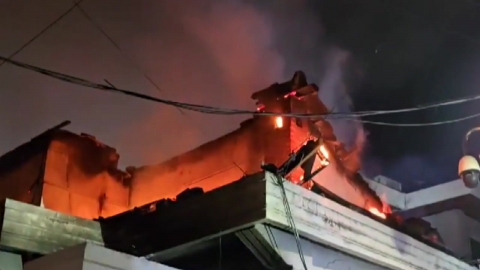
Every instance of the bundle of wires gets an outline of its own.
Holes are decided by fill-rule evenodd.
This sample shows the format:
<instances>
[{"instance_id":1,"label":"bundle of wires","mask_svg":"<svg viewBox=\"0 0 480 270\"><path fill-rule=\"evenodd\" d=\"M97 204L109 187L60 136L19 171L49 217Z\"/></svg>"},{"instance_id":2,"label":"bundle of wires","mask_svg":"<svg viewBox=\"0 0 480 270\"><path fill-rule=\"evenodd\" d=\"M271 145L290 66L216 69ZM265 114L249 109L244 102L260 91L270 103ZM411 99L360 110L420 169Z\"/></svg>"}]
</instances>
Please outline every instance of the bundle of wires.
<instances>
[{"instance_id":1,"label":"bundle of wires","mask_svg":"<svg viewBox=\"0 0 480 270\"><path fill-rule=\"evenodd\" d=\"M66 82L94 89L122 94L187 110L206 114L227 115L251 115L274 116L279 116L299 118L321 118L326 116L330 119L341 119L360 122L367 124L410 127L441 125L458 122L474 118L480 116L480 113L456 119L426 123L393 123L373 121L368 121L360 118L372 116L392 114L405 113L436 108L447 106L456 105L480 99L480 95L466 97L410 108L391 110L363 111L350 113L334 112L330 112L326 114L275 113L271 112L261 112L238 109L234 109L202 105L175 101L163 99L143 94L129 90L120 89L110 84L109 85L92 82L81 78L42 68L0 56L0 60L18 67L29 70ZM284 180L277 174L277 184L280 188L282 193L282 199L289 225L293 231L301 261L305 270L308 270L300 241L300 237L294 221L283 182Z\"/></svg>"},{"instance_id":2,"label":"bundle of wires","mask_svg":"<svg viewBox=\"0 0 480 270\"><path fill-rule=\"evenodd\" d=\"M31 65L0 56L0 60L18 67L30 70L53 78L77 85L99 90L113 92L167 105L187 110L206 114L225 115L250 115L273 116L278 116L300 118L310 118L312 119L324 117L328 115L329 119L340 119L359 122L366 124L394 126L407 127L432 126L453 123L479 117L480 113L454 119L427 123L394 123L373 121L361 119L365 117L381 115L404 113L455 105L480 99L480 95L463 97L458 99L444 101L426 105L409 108L390 110L364 111L350 113L332 112L321 114L295 113L286 113L260 112L247 110L226 108L203 105L174 101L155 97L139 93L134 91L117 88L112 85L102 84L93 82L77 77Z\"/></svg>"}]
</instances>

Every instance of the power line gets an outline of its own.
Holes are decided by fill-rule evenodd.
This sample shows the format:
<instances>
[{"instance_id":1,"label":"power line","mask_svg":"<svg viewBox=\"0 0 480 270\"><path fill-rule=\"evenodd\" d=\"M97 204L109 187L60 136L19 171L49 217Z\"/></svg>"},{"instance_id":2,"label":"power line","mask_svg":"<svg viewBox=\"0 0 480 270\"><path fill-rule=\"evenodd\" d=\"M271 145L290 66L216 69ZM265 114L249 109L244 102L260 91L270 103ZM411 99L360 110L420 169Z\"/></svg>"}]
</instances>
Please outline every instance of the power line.
<instances>
[{"instance_id":1,"label":"power line","mask_svg":"<svg viewBox=\"0 0 480 270\"><path fill-rule=\"evenodd\" d=\"M154 88L160 92L163 92L157 83L141 68L139 64L134 61L132 57L130 57L127 53L123 51L120 45L103 29L101 25L97 22L78 4L77 7L80 12L99 32L119 51L137 70ZM180 108L176 107L180 114L187 118L202 132L203 127L196 122Z\"/></svg>"},{"instance_id":2,"label":"power line","mask_svg":"<svg viewBox=\"0 0 480 270\"><path fill-rule=\"evenodd\" d=\"M471 95L463 98L447 100L442 102L438 102L427 105L420 105L415 107L409 108L386 110L367 111L357 112L351 113L351 115L356 116L372 116L376 115L395 114L404 113L437 108L448 106L456 105L477 100L480 100L480 95Z\"/></svg>"},{"instance_id":3,"label":"power line","mask_svg":"<svg viewBox=\"0 0 480 270\"><path fill-rule=\"evenodd\" d=\"M280 175L276 174L275 176L276 180L275 184L279 186L281 191L282 199L283 204L287 221L289 225L293 232L295 240L297 246L297 250L299 254L300 259L302 263L304 270L308 270L303 250L299 233L295 223L295 221L288 199L285 186L284 185L284 180Z\"/></svg>"},{"instance_id":4,"label":"power line","mask_svg":"<svg viewBox=\"0 0 480 270\"><path fill-rule=\"evenodd\" d=\"M478 114L475 114L464 117L457 118L449 120L439 121L435 122L419 123L394 123L384 122L374 121L362 120L350 118L351 119L345 118L345 120L347 120L356 122L360 122L363 124L384 125L382 126L408 127L417 127L432 126L436 126L456 123L480 117L480 113L476 113Z\"/></svg>"},{"instance_id":5,"label":"power line","mask_svg":"<svg viewBox=\"0 0 480 270\"><path fill-rule=\"evenodd\" d=\"M10 55L9 54L8 59L12 59L14 57L24 49L34 42L37 39L50 29L68 15L76 6L80 4L83 0L78 1L80 2L74 4L74 5L48 25L33 37L25 43L23 45ZM6 61L4 60L0 63L0 68Z\"/></svg>"},{"instance_id":6,"label":"power line","mask_svg":"<svg viewBox=\"0 0 480 270\"><path fill-rule=\"evenodd\" d=\"M87 12L78 4L77 7L78 9L87 20L106 38L134 67L145 77L145 79L149 81L159 92L163 92L160 88L147 73L143 71L143 70L128 54L123 51L119 44L114 41L112 37L108 34L106 32Z\"/></svg>"},{"instance_id":7,"label":"power line","mask_svg":"<svg viewBox=\"0 0 480 270\"><path fill-rule=\"evenodd\" d=\"M321 118L327 115L333 119L344 119L368 124L403 127L416 127L438 125L448 124L468 120L480 116L480 114L472 115L465 117L443 121L423 123L393 123L361 120L356 118L384 114L402 113L446 106L456 105L474 100L480 99L480 95L451 100L418 107L393 110L375 111L367 111L352 113L333 113L318 114L296 113L284 113L262 112L224 108L209 106L180 102L157 98L129 90L121 89L108 85L95 83L84 79L61 73L45 69L6 58L0 56L0 59L22 68L27 69L60 80L74 84L105 91L109 91L124 94L130 96L180 108L207 114L228 115L247 115L270 116L281 116L299 118Z\"/></svg>"}]
</instances>

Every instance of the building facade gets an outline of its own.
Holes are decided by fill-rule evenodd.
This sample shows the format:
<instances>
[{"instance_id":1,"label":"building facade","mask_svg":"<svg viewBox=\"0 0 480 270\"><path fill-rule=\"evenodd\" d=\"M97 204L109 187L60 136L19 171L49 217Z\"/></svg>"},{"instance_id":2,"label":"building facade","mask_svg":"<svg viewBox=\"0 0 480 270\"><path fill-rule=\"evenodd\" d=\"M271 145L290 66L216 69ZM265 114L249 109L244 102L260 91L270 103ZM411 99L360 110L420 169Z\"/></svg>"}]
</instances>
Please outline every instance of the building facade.
<instances>
[{"instance_id":1,"label":"building facade","mask_svg":"<svg viewBox=\"0 0 480 270\"><path fill-rule=\"evenodd\" d=\"M390 205L395 212L405 218L410 218L412 217L421 218L431 223L432 227L436 228L441 236L446 247L465 260L472 261L480 259L480 215L478 211L480 204L480 188L474 189L470 189L465 186L461 179L459 179L438 185L408 193L402 192L400 184L384 176L378 176L371 179L367 179L371 188L376 191L378 195Z\"/></svg>"}]
</instances>

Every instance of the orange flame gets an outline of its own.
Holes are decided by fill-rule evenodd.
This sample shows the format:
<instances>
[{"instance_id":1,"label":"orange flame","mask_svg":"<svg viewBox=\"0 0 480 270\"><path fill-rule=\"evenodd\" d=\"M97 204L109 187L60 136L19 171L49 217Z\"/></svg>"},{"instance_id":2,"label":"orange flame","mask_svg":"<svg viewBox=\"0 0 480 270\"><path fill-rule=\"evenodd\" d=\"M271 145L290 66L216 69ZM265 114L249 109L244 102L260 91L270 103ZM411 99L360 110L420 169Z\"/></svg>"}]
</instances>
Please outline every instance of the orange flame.
<instances>
[{"instance_id":1,"label":"orange flame","mask_svg":"<svg viewBox=\"0 0 480 270\"><path fill-rule=\"evenodd\" d=\"M380 197L382 204L382 212L387 214L391 214L392 212L392 210L389 204L385 202L387 202L388 201L386 197L386 194L382 194L378 197Z\"/></svg>"},{"instance_id":2,"label":"orange flame","mask_svg":"<svg viewBox=\"0 0 480 270\"><path fill-rule=\"evenodd\" d=\"M387 214L391 214L392 212L392 210L390 206L386 203L382 201L383 205L382 206L382 212Z\"/></svg>"},{"instance_id":3,"label":"orange flame","mask_svg":"<svg viewBox=\"0 0 480 270\"><path fill-rule=\"evenodd\" d=\"M383 218L381 219L386 219L386 215L387 214L383 213L376 208L372 207L368 208L369 212L378 217Z\"/></svg>"},{"instance_id":4,"label":"orange flame","mask_svg":"<svg viewBox=\"0 0 480 270\"><path fill-rule=\"evenodd\" d=\"M282 128L283 126L283 118L279 116L275 118L275 127L278 128Z\"/></svg>"},{"instance_id":5,"label":"orange flame","mask_svg":"<svg viewBox=\"0 0 480 270\"><path fill-rule=\"evenodd\" d=\"M381 211L378 209L374 207L371 207L368 209L370 213L371 213L383 219L386 219L386 215L391 214L392 212L392 210L389 204L385 202L387 201L387 199L385 194L381 194L379 197L382 204L382 208Z\"/></svg>"},{"instance_id":6,"label":"orange flame","mask_svg":"<svg viewBox=\"0 0 480 270\"><path fill-rule=\"evenodd\" d=\"M327 149L326 149L324 145L321 145L319 151L320 149L320 151L324 157L328 159L329 157L329 153Z\"/></svg>"},{"instance_id":7,"label":"orange flame","mask_svg":"<svg viewBox=\"0 0 480 270\"><path fill-rule=\"evenodd\" d=\"M329 156L329 152L328 151L324 145L321 145L319 149L320 153L322 154L325 159L321 159L320 162L320 163L322 166L326 166L329 165L329 161L328 160Z\"/></svg>"}]
</instances>

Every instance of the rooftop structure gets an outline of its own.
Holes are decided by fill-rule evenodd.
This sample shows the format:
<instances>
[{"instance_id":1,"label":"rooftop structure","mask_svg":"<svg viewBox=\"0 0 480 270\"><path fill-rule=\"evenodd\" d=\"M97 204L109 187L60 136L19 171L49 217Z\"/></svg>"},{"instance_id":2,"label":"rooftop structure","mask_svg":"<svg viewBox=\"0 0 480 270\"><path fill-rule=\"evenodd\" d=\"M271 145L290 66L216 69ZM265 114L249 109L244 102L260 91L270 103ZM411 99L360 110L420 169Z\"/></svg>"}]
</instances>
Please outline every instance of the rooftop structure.
<instances>
[{"instance_id":1,"label":"rooftop structure","mask_svg":"<svg viewBox=\"0 0 480 270\"><path fill-rule=\"evenodd\" d=\"M94 242L120 252L142 257L181 269L198 269L191 266L200 266L204 269L217 269L219 261L228 269L263 269L302 269L300 254L304 255L308 269L326 269L333 264L341 264L344 268L368 269L476 269L452 256L389 226L374 215L359 213L285 180L283 189L278 183L278 176L265 172L243 178L216 190L170 203L156 204L101 221L89 221L58 214L52 211L14 201L7 200L4 207L0 245L11 250L29 250L33 253L47 254L86 242ZM292 219L299 237L295 237L291 224ZM23 227L13 226L21 222L28 224ZM286 197L289 203L289 210L283 202ZM297 250L297 240L302 248L302 253ZM24 243L26 237L31 245Z\"/></svg>"},{"instance_id":2,"label":"rooftop structure","mask_svg":"<svg viewBox=\"0 0 480 270\"><path fill-rule=\"evenodd\" d=\"M240 128L188 152L159 164L121 170L117 168L119 156L114 149L99 142L95 137L85 134L78 135L61 129L65 123L43 133L0 158L0 199L5 199L1 209L1 223L0 248L20 254L30 260L42 255L48 257L57 252L86 242L181 269L219 269L219 264L227 269L302 269L327 269L417 269L475 269L443 246L442 236L424 220L391 212L389 204L382 202L383 187L402 196L400 192L383 185L394 186L390 180L367 181L359 174L360 164L357 148L347 149L337 140L329 123L322 117L311 119L268 116L256 116L241 124ZM261 111L325 114L329 111L318 98L318 87L307 83L303 72L297 72L292 80L271 86L252 95ZM388 202L401 210L401 203Z\"/></svg>"}]
</instances>

